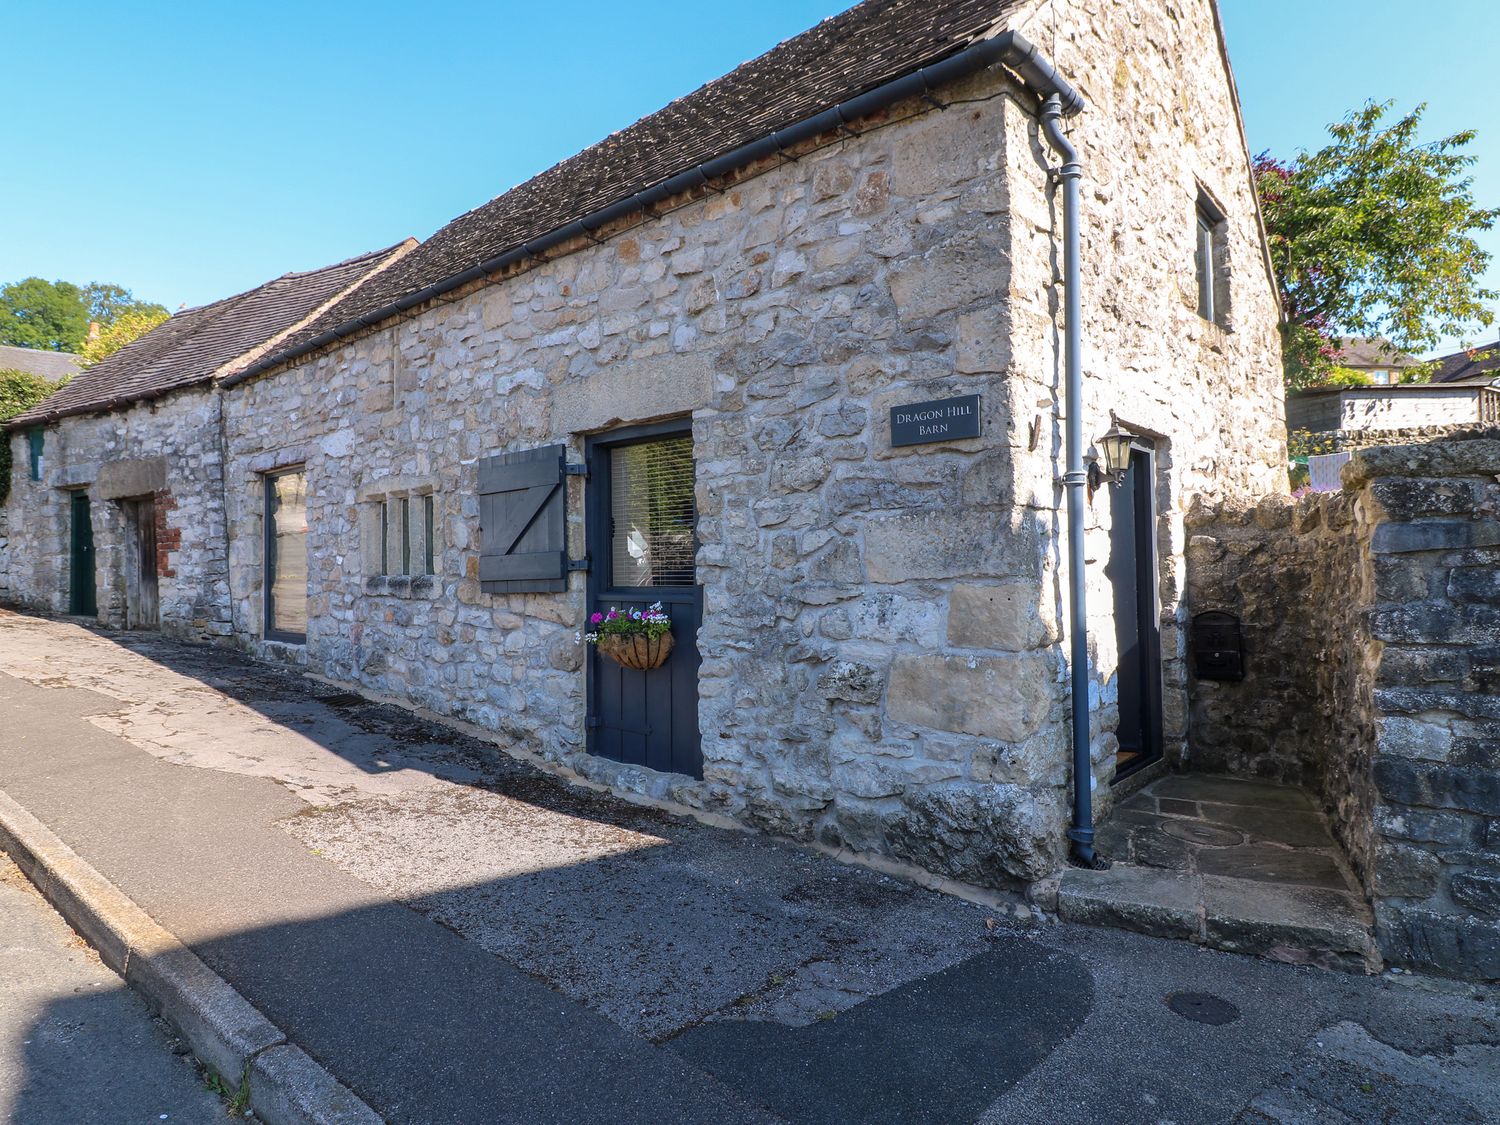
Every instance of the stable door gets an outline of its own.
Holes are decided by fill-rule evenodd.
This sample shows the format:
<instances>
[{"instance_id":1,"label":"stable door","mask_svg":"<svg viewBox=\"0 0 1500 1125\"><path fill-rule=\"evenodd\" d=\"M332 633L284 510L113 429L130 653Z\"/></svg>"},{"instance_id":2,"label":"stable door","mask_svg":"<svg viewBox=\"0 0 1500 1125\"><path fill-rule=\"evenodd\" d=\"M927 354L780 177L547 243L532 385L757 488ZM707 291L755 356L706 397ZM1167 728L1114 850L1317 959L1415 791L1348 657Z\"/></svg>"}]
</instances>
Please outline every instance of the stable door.
<instances>
[{"instance_id":1,"label":"stable door","mask_svg":"<svg viewBox=\"0 0 1500 1125\"><path fill-rule=\"evenodd\" d=\"M703 764L698 721L698 630L702 613L702 595L696 579L696 515L692 438L686 422L617 432L589 442L587 507L590 569L589 614L644 609L658 602L671 619L672 651L663 666L645 671L624 667L590 646L588 748L595 755L664 772L701 777Z\"/></svg>"}]
</instances>

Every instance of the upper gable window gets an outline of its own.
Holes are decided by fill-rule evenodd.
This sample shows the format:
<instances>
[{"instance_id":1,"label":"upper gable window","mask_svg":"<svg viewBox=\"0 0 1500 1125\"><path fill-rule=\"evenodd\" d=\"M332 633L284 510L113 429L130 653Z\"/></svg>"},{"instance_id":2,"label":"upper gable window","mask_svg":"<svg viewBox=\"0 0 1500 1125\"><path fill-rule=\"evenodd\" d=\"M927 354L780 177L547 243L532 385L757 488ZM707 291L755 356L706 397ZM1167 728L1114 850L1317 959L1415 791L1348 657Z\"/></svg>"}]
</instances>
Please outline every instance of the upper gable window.
<instances>
[{"instance_id":1,"label":"upper gable window","mask_svg":"<svg viewBox=\"0 0 1500 1125\"><path fill-rule=\"evenodd\" d=\"M1229 279L1226 242L1227 225L1224 214L1205 193L1200 192L1195 211L1196 220L1194 261L1199 315L1221 327L1228 327Z\"/></svg>"}]
</instances>

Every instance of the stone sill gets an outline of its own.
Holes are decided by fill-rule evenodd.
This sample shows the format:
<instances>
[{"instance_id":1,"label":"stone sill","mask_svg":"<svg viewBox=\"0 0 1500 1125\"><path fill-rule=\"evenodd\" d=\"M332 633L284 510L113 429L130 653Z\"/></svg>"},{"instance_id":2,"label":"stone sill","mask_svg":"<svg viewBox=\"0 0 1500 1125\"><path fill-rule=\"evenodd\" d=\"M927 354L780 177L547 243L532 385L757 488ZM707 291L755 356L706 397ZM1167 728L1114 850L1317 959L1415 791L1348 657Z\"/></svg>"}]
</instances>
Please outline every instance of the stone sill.
<instances>
[{"instance_id":1,"label":"stone sill","mask_svg":"<svg viewBox=\"0 0 1500 1125\"><path fill-rule=\"evenodd\" d=\"M364 593L368 596L408 599L434 599L441 593L442 585L437 575L423 575L421 576L379 576L366 579L364 585Z\"/></svg>"}]
</instances>

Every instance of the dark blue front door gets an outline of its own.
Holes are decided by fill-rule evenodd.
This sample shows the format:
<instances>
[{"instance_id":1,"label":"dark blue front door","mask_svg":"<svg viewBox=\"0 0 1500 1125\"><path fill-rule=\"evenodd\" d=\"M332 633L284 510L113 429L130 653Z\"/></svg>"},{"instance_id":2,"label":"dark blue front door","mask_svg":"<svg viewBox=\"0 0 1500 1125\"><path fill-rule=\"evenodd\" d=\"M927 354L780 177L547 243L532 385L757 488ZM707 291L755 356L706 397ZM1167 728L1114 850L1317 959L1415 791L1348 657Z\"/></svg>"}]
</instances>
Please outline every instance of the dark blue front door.
<instances>
[{"instance_id":1,"label":"dark blue front door","mask_svg":"<svg viewBox=\"0 0 1500 1125\"><path fill-rule=\"evenodd\" d=\"M1154 454L1148 447L1133 449L1123 484L1110 486L1112 524L1109 560L1105 570L1112 583L1118 659L1118 751L1116 777L1123 777L1160 757L1162 750L1161 650L1157 588L1156 515L1154 493L1155 469Z\"/></svg>"},{"instance_id":2,"label":"dark blue front door","mask_svg":"<svg viewBox=\"0 0 1500 1125\"><path fill-rule=\"evenodd\" d=\"M97 615L95 552L91 518L91 502L87 493L79 491L70 495L70 556L69 611L73 615L92 616Z\"/></svg>"},{"instance_id":3,"label":"dark blue front door","mask_svg":"<svg viewBox=\"0 0 1500 1125\"><path fill-rule=\"evenodd\" d=\"M696 516L691 435L686 422L613 433L590 443L587 508L590 566L589 613L645 608L657 602L672 620L673 651L663 666L649 671L628 670L590 647L588 744L591 754L664 772L702 777L702 758L697 708L699 657L696 640L702 613L702 595L695 576Z\"/></svg>"}]
</instances>

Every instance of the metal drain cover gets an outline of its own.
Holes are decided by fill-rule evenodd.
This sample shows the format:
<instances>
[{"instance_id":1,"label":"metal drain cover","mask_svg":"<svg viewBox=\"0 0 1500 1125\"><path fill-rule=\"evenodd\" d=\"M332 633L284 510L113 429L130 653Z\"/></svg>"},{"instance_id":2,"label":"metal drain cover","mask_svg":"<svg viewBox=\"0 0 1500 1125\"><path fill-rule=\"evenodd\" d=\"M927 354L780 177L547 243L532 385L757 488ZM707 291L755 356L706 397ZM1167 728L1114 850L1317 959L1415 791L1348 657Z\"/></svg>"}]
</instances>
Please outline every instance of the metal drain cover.
<instances>
[{"instance_id":1,"label":"metal drain cover","mask_svg":"<svg viewBox=\"0 0 1500 1125\"><path fill-rule=\"evenodd\" d=\"M1175 1013L1195 1022L1217 1026L1229 1024L1240 1018L1240 1010L1233 1004L1212 994L1193 992L1174 992L1164 997L1164 1003Z\"/></svg>"}]
</instances>

